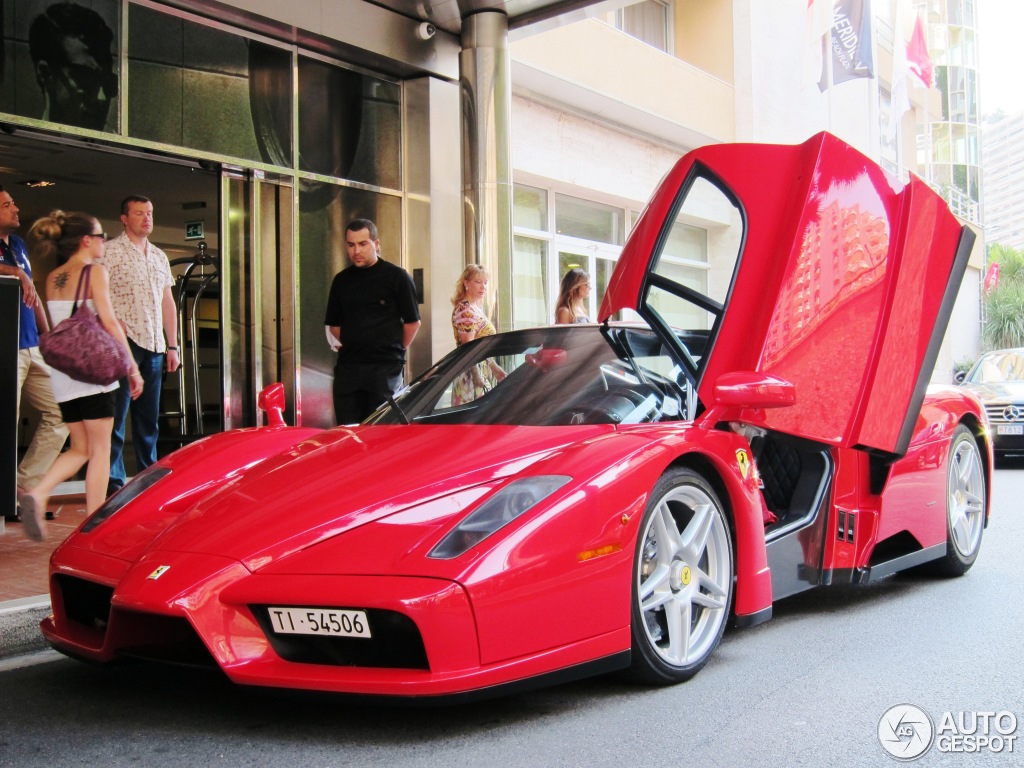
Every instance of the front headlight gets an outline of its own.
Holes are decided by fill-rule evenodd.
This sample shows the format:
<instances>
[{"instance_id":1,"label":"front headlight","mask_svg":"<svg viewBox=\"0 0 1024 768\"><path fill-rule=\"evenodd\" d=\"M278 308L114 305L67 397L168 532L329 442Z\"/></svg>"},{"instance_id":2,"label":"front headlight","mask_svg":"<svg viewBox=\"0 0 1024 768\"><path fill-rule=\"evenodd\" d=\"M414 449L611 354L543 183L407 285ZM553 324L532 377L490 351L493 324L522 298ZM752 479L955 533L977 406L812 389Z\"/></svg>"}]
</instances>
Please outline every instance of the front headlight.
<instances>
[{"instance_id":1,"label":"front headlight","mask_svg":"<svg viewBox=\"0 0 1024 768\"><path fill-rule=\"evenodd\" d=\"M144 470L118 491L107 499L86 522L81 529L81 533L87 533L94 529L100 524L171 472L170 468L154 465Z\"/></svg>"},{"instance_id":2,"label":"front headlight","mask_svg":"<svg viewBox=\"0 0 1024 768\"><path fill-rule=\"evenodd\" d=\"M466 517L430 552L429 557L440 559L454 558L462 554L530 509L570 481L571 477L556 475L532 477L514 481L488 499Z\"/></svg>"}]
</instances>

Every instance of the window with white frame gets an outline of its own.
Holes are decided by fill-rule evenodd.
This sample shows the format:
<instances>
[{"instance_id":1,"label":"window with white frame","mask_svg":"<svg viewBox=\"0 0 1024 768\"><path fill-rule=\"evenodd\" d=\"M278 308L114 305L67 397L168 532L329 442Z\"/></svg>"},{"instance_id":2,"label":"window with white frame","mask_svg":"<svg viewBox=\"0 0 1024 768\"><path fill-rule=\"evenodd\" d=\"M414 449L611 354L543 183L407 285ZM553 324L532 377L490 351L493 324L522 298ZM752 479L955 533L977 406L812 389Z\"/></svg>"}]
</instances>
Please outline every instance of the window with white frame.
<instances>
[{"instance_id":1,"label":"window with white frame","mask_svg":"<svg viewBox=\"0 0 1024 768\"><path fill-rule=\"evenodd\" d=\"M517 184L513 188L513 215L514 229L512 263L513 296L512 309L512 320L513 328L533 327L550 323L548 301L550 285L548 255L548 243L552 237L548 225L548 190Z\"/></svg>"},{"instance_id":2,"label":"window with white frame","mask_svg":"<svg viewBox=\"0 0 1024 768\"><path fill-rule=\"evenodd\" d=\"M658 0L645 0L619 9L615 13L615 27L620 30L662 51L671 53L671 3Z\"/></svg>"},{"instance_id":3,"label":"window with white frame","mask_svg":"<svg viewBox=\"0 0 1024 768\"><path fill-rule=\"evenodd\" d=\"M591 290L587 314L593 320L597 320L597 313L628 232L637 219L638 211L559 192L517 183L513 193L513 328L523 328L552 323L562 276L570 269L578 267L587 271L591 278ZM679 280L703 292L707 289L709 278L707 230L677 222L671 234L664 264L676 272Z\"/></svg>"}]
</instances>

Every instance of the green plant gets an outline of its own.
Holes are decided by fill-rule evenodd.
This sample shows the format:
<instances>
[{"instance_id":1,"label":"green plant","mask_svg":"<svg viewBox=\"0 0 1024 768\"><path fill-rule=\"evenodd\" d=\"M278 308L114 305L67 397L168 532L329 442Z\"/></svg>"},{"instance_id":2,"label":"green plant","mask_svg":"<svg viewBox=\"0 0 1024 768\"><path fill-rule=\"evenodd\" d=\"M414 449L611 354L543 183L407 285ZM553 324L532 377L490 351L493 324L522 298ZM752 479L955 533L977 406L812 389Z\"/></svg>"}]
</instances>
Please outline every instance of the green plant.
<instances>
[{"instance_id":1,"label":"green plant","mask_svg":"<svg viewBox=\"0 0 1024 768\"><path fill-rule=\"evenodd\" d=\"M986 320L983 329L983 343L986 350L1024 346L1024 286L1016 285L1001 286L988 295L985 302Z\"/></svg>"},{"instance_id":2,"label":"green plant","mask_svg":"<svg viewBox=\"0 0 1024 768\"><path fill-rule=\"evenodd\" d=\"M1000 244L994 244L988 250L988 263L999 263L999 286L1024 285L1024 252L1016 250Z\"/></svg>"},{"instance_id":3,"label":"green plant","mask_svg":"<svg viewBox=\"0 0 1024 768\"><path fill-rule=\"evenodd\" d=\"M999 264L999 281L995 289L983 296L985 319L982 331L983 349L988 350L1024 346L1024 252L996 244L988 248L988 262Z\"/></svg>"},{"instance_id":4,"label":"green plant","mask_svg":"<svg viewBox=\"0 0 1024 768\"><path fill-rule=\"evenodd\" d=\"M953 369L954 375L961 373L966 374L973 367L975 360L968 358L963 358L954 362Z\"/></svg>"}]
</instances>

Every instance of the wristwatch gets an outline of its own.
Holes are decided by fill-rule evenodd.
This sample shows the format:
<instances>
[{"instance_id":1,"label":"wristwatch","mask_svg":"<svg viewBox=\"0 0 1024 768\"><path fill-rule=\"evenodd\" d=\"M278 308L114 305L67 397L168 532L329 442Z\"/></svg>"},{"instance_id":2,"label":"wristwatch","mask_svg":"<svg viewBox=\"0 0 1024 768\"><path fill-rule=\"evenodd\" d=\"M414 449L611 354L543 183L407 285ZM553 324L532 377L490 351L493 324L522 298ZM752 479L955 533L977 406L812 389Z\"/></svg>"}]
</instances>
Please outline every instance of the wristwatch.
<instances>
[{"instance_id":1,"label":"wristwatch","mask_svg":"<svg viewBox=\"0 0 1024 768\"><path fill-rule=\"evenodd\" d=\"M177 351L180 349L176 346L168 346L167 349L169 351Z\"/></svg>"}]
</instances>

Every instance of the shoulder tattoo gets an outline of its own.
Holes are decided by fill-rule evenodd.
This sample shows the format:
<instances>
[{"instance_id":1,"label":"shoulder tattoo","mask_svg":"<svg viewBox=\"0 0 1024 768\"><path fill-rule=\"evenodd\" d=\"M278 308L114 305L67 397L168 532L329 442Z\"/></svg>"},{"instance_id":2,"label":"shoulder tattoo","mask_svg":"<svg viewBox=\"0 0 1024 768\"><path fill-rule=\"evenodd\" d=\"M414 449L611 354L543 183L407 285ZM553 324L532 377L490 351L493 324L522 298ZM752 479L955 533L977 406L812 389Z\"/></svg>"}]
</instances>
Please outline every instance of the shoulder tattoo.
<instances>
[{"instance_id":1,"label":"shoulder tattoo","mask_svg":"<svg viewBox=\"0 0 1024 768\"><path fill-rule=\"evenodd\" d=\"M54 284L57 289L63 289L67 284L69 277L69 272L65 270L58 273L54 279Z\"/></svg>"}]
</instances>

